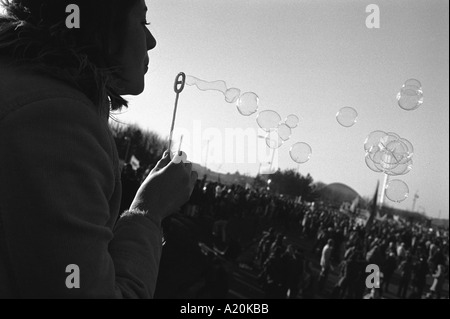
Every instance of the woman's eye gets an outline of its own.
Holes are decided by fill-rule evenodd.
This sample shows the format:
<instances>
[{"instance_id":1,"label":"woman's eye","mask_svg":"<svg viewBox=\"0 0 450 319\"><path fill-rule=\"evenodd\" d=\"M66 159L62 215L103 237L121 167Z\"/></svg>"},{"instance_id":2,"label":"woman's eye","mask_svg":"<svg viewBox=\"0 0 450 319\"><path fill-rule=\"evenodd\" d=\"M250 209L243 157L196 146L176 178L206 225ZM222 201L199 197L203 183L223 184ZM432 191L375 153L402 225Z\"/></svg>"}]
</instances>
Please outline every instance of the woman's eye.
<instances>
[{"instance_id":1,"label":"woman's eye","mask_svg":"<svg viewBox=\"0 0 450 319\"><path fill-rule=\"evenodd\" d=\"M152 23L146 21L144 22L142 23L147 26L151 24Z\"/></svg>"}]
</instances>

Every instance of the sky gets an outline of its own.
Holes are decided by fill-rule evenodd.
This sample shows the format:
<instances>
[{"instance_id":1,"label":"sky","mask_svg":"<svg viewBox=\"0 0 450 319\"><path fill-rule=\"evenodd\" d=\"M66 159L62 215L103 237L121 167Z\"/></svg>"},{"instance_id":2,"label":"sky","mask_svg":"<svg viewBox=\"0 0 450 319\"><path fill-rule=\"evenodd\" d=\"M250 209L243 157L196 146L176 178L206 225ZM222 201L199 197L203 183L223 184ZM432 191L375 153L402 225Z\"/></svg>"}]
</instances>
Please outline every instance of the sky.
<instances>
[{"instance_id":1,"label":"sky","mask_svg":"<svg viewBox=\"0 0 450 319\"><path fill-rule=\"evenodd\" d=\"M290 114L298 115L300 121L288 141L279 148L276 156L280 169L292 168L325 184L340 182L352 187L362 196L372 197L378 180L383 185L384 175L370 170L364 162L364 140L370 132L377 130L396 133L414 144L413 168L408 174L391 178L401 180L408 186L409 196L399 203L384 199L386 204L395 208L413 210L434 217L448 218L449 210L449 31L448 0L351 1L319 0L245 0L210 1L204 0L148 0L150 29L158 42L157 47L150 52L150 69L146 76L146 90L138 97L128 97L131 106L117 117L120 121L141 126L168 138L175 99L174 81L179 71L206 81L224 80L228 88L235 87L243 92L255 92L259 98L259 111L250 116L242 116L233 104L227 103L219 91L200 91L194 86L186 86L179 96L175 140L184 135L182 148L191 160L205 164L211 169L222 172L257 174L260 166L245 150L254 150L247 141L244 148L245 160L227 156L243 150L226 142L230 130L257 130L256 116L262 110L276 110L283 119ZM397 105L396 95L405 81L412 77L423 83L424 103L417 110L405 111ZM290 147L297 142L306 142L312 147L312 155L309 161L299 165L292 160L289 154ZM348 129L336 122L336 113L345 106L354 108L358 113L357 123ZM379 28L367 28L365 19L373 12L366 12L366 6L376 3L380 12Z\"/></svg>"},{"instance_id":2,"label":"sky","mask_svg":"<svg viewBox=\"0 0 450 319\"><path fill-rule=\"evenodd\" d=\"M202 91L193 86L186 86L179 97L174 140L178 142L180 134L184 136L182 147L189 159L221 172L257 174L260 166L251 153L259 153L265 140L254 137L241 146L226 143L230 133L242 130L259 135L256 117L262 110L276 110L283 119L291 113L301 118L289 140L278 149L276 155L278 167L296 169L302 174L311 174L315 181L326 183L341 182L353 188L362 196L372 197L378 180L382 185L385 175L370 170L364 162L364 140L369 133L376 130L394 132L414 144L413 168L407 175L394 177L408 184L409 196L400 203L384 200L389 206L423 213L430 217L449 218L449 4L447 0L211 0L147 0L149 28L159 44L149 53L150 65L144 93L134 97L128 96L129 108L115 117L123 123L135 124L168 138L175 99L174 80L179 72L208 81L224 80L229 88L234 87L244 92L255 92L259 98L259 111L250 116L242 116L233 104L226 102L222 93L215 91ZM403 83L412 77L422 82L425 103L413 111L405 111L398 106L396 96ZM299 165L289 157L290 146L298 142L307 142L312 148L311 160ZM357 123L348 129L336 122L336 113L343 107L353 107L358 113ZM380 28L368 28L366 6L376 4L380 11ZM245 153L244 159L238 159L238 152ZM254 149L255 139L261 143ZM414 194L419 195L414 205Z\"/></svg>"}]
</instances>

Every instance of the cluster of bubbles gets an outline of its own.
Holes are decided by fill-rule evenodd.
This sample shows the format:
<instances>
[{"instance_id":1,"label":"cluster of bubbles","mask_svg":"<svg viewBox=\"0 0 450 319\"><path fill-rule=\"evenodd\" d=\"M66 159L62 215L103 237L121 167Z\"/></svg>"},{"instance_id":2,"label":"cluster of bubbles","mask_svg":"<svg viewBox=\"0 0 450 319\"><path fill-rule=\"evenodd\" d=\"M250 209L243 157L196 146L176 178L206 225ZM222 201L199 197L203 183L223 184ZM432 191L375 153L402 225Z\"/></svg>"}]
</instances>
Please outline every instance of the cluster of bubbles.
<instances>
[{"instance_id":1,"label":"cluster of bubbles","mask_svg":"<svg viewBox=\"0 0 450 319\"><path fill-rule=\"evenodd\" d=\"M350 107L343 107L337 112L336 117L337 122L342 126L348 128L348 127L352 127L357 121L358 115L357 111L354 108Z\"/></svg>"},{"instance_id":2,"label":"cluster of bubbles","mask_svg":"<svg viewBox=\"0 0 450 319\"><path fill-rule=\"evenodd\" d=\"M277 149L287 142L290 138L292 134L292 130L298 126L300 120L296 115L292 114L283 119L275 110L265 110L258 113L256 120L258 126L267 134L264 136L267 147L273 150ZM221 80L209 82L202 80L192 76L186 76L186 85L195 86L200 90L205 91L212 90L221 92L224 96L227 103L235 103L237 109L240 114L244 116L249 116L255 114L259 109L259 96L252 92L246 92L241 94L241 90L237 88L228 88L226 82ZM300 164L305 163L310 159L312 152L311 147L305 143L297 143L292 146L290 150L290 155L293 161Z\"/></svg>"},{"instance_id":3,"label":"cluster of bubbles","mask_svg":"<svg viewBox=\"0 0 450 319\"><path fill-rule=\"evenodd\" d=\"M404 83L397 96L398 105L403 109L409 111L415 110L420 107L423 103L423 94L422 85L419 80L413 79L409 79Z\"/></svg>"},{"instance_id":4,"label":"cluster of bubbles","mask_svg":"<svg viewBox=\"0 0 450 319\"><path fill-rule=\"evenodd\" d=\"M256 120L260 128L268 134L265 136L267 146L272 149L277 149L290 139L293 129L297 127L300 121L296 115L292 114L288 116L283 120L279 114L272 110L266 110L259 113ZM289 153L292 160L298 164L302 164L308 162L312 154L312 150L311 146L304 142L300 142L291 146Z\"/></svg>"},{"instance_id":5,"label":"cluster of bubbles","mask_svg":"<svg viewBox=\"0 0 450 319\"><path fill-rule=\"evenodd\" d=\"M395 133L391 132L375 131L369 134L365 140L364 144L365 156L365 162L368 168L375 172L384 173L391 177L396 176L404 175L410 172L413 166L413 162L412 158L414 153L414 149L411 142ZM390 181L386 187L386 197L390 200L396 202L400 202L406 199L409 194L408 186L401 180L396 179Z\"/></svg>"},{"instance_id":6,"label":"cluster of bubbles","mask_svg":"<svg viewBox=\"0 0 450 319\"><path fill-rule=\"evenodd\" d=\"M300 121L296 115L292 114L286 117L283 122L280 115L276 112L272 110L267 110L259 113L257 117L257 122L260 128L266 132L267 132L266 139L266 144L269 148L274 149L278 148L290 139L293 129L297 127ZM302 164L308 162L312 154L312 148L307 143L301 142L302 143L297 143L291 146L289 153L292 160L298 164Z\"/></svg>"}]
</instances>

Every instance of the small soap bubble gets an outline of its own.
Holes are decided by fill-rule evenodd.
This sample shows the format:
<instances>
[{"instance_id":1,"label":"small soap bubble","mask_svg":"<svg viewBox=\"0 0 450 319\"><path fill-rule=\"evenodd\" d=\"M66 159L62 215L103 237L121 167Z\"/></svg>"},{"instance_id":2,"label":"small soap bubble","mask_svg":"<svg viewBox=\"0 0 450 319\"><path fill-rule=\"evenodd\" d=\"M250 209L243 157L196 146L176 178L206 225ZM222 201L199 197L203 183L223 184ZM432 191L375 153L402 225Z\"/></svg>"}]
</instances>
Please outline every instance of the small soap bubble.
<instances>
[{"instance_id":1,"label":"small soap bubble","mask_svg":"<svg viewBox=\"0 0 450 319\"><path fill-rule=\"evenodd\" d=\"M422 85L419 80L414 79L410 79L405 82L397 96L398 105L403 109L409 111L415 110L420 107L423 103L423 94Z\"/></svg>"},{"instance_id":2,"label":"small soap bubble","mask_svg":"<svg viewBox=\"0 0 450 319\"><path fill-rule=\"evenodd\" d=\"M409 159L414 153L414 148L411 142L408 140L404 138L400 138L400 141L406 145L408 156Z\"/></svg>"},{"instance_id":3,"label":"small soap bubble","mask_svg":"<svg viewBox=\"0 0 450 319\"><path fill-rule=\"evenodd\" d=\"M293 161L299 164L301 164L305 163L309 161L312 155L312 149L310 145L306 143L302 142L300 142L293 145L290 150L290 155Z\"/></svg>"},{"instance_id":4,"label":"small soap bubble","mask_svg":"<svg viewBox=\"0 0 450 319\"><path fill-rule=\"evenodd\" d=\"M386 133L386 135L381 138L380 137L379 146L382 150L387 149L387 145L391 143L399 140L399 139L398 135L390 133Z\"/></svg>"},{"instance_id":5,"label":"small soap bubble","mask_svg":"<svg viewBox=\"0 0 450 319\"><path fill-rule=\"evenodd\" d=\"M416 79L407 79L409 80L405 81L404 86L414 87L418 89L421 89L422 87L422 85L420 81Z\"/></svg>"},{"instance_id":6,"label":"small soap bubble","mask_svg":"<svg viewBox=\"0 0 450 319\"><path fill-rule=\"evenodd\" d=\"M227 89L225 93L224 92L226 102L231 103L236 103L236 102L239 97L241 93L241 90L236 88L229 88L231 89Z\"/></svg>"},{"instance_id":7,"label":"small soap bubble","mask_svg":"<svg viewBox=\"0 0 450 319\"><path fill-rule=\"evenodd\" d=\"M281 140L286 141L289 139L292 133L292 131L290 127L285 124L280 124L276 130L278 134L281 139Z\"/></svg>"},{"instance_id":8,"label":"small soap bubble","mask_svg":"<svg viewBox=\"0 0 450 319\"><path fill-rule=\"evenodd\" d=\"M366 138L364 142L364 148L366 152L370 150L373 146L378 146L381 138L383 138L387 133L383 131L378 130L370 133Z\"/></svg>"},{"instance_id":9,"label":"small soap bubble","mask_svg":"<svg viewBox=\"0 0 450 319\"><path fill-rule=\"evenodd\" d=\"M383 171L377 167L374 162L370 157L370 155L368 152L365 157L365 162L368 168L375 172L379 173Z\"/></svg>"},{"instance_id":10,"label":"small soap bubble","mask_svg":"<svg viewBox=\"0 0 450 319\"><path fill-rule=\"evenodd\" d=\"M297 127L298 123L299 123L299 119L296 115L292 114L285 119L285 124L292 129Z\"/></svg>"},{"instance_id":11,"label":"small soap bubble","mask_svg":"<svg viewBox=\"0 0 450 319\"><path fill-rule=\"evenodd\" d=\"M251 92L247 92L242 94L239 98L236 103L237 108L240 114L245 116L249 116L257 112L259 105L259 98L255 93Z\"/></svg>"},{"instance_id":12,"label":"small soap bubble","mask_svg":"<svg viewBox=\"0 0 450 319\"><path fill-rule=\"evenodd\" d=\"M271 149L276 149L280 147L284 144L284 142L279 136L276 131L272 131L267 134L265 139L266 143L267 146Z\"/></svg>"},{"instance_id":13,"label":"small soap bubble","mask_svg":"<svg viewBox=\"0 0 450 319\"><path fill-rule=\"evenodd\" d=\"M281 116L276 112L272 110L264 110L266 111L261 111L258 115L256 121L260 128L267 132L271 130L276 129L281 121Z\"/></svg>"},{"instance_id":14,"label":"small soap bubble","mask_svg":"<svg viewBox=\"0 0 450 319\"><path fill-rule=\"evenodd\" d=\"M407 162L404 163L400 163L395 167L385 172L389 175L392 176L394 176L404 175L410 172L413 167L413 163L411 157Z\"/></svg>"},{"instance_id":15,"label":"small soap bubble","mask_svg":"<svg viewBox=\"0 0 450 319\"><path fill-rule=\"evenodd\" d=\"M357 121L358 115L357 111L353 108L349 107L345 107L341 109L340 109L336 115L336 119L341 126L346 127L350 127L354 125Z\"/></svg>"}]
</instances>

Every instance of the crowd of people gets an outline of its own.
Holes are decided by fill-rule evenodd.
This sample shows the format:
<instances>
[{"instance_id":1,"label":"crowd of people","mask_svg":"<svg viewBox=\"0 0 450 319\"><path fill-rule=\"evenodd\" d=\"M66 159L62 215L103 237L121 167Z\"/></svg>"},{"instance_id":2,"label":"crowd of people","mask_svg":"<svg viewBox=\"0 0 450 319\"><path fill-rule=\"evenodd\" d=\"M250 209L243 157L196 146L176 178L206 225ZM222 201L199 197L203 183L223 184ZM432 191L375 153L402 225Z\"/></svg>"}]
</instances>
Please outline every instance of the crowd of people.
<instances>
[{"instance_id":1,"label":"crowd of people","mask_svg":"<svg viewBox=\"0 0 450 319\"><path fill-rule=\"evenodd\" d=\"M209 218L213 221L211 229L213 241L212 245L220 251L233 244L239 247L236 251L253 250L254 256L252 266L258 273L258 278L267 298L312 298L317 295L332 298L369 298L382 297L392 293L399 298L443 298L443 283L448 282L449 236L448 230L435 231L418 223L408 222L397 222L392 219L377 221L368 226L360 223L353 216L341 213L339 209L319 202L307 203L273 194L266 190L257 190L236 185L224 185L218 182L211 182L204 179L196 182L191 199L182 209L182 214L194 219ZM366 286L367 273L365 268L370 264L378 265L380 272L380 287L375 295ZM330 282L329 277L331 272L339 279L335 282ZM397 291L392 290L394 280L397 285ZM318 272L313 271L313 264L317 264ZM427 279L431 277L431 286L427 286ZM133 179L138 179L134 172Z\"/></svg>"}]
</instances>

